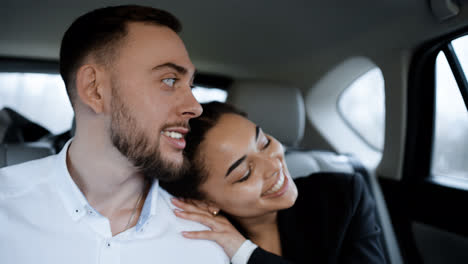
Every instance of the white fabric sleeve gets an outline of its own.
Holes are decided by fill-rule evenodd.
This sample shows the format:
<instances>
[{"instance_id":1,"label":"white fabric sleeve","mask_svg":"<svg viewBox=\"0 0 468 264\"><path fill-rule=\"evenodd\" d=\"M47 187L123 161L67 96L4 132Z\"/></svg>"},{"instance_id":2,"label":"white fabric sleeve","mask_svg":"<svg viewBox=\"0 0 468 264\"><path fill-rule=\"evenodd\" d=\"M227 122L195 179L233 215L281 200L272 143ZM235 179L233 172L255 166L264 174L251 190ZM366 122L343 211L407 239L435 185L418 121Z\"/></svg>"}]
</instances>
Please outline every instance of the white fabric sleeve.
<instances>
[{"instance_id":1,"label":"white fabric sleeve","mask_svg":"<svg viewBox=\"0 0 468 264\"><path fill-rule=\"evenodd\" d=\"M231 260L231 264L247 264L250 257L253 252L258 246L250 241L251 240L246 240L239 248L233 256Z\"/></svg>"}]
</instances>

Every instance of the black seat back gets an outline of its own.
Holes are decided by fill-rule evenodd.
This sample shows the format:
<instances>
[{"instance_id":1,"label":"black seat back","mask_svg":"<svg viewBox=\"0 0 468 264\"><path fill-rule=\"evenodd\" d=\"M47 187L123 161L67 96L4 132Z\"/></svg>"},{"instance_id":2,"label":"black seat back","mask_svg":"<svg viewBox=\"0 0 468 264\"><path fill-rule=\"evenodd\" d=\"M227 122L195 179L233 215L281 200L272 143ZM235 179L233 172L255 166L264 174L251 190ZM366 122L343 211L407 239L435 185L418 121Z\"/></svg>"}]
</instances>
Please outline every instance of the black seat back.
<instances>
[{"instance_id":1,"label":"black seat back","mask_svg":"<svg viewBox=\"0 0 468 264\"><path fill-rule=\"evenodd\" d=\"M54 154L54 150L47 144L37 143L28 143L24 144L0 144L0 168L10 166L24 162L45 157Z\"/></svg>"}]
</instances>

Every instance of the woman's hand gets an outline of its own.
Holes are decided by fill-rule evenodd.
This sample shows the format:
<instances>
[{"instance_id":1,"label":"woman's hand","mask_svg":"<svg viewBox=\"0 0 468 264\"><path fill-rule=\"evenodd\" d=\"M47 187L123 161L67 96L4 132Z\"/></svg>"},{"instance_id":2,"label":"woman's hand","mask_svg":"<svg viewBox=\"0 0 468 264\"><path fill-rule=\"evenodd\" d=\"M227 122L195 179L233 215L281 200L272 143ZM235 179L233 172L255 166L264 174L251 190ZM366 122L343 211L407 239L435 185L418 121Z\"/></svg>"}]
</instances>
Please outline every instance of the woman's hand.
<instances>
[{"instance_id":1,"label":"woman's hand","mask_svg":"<svg viewBox=\"0 0 468 264\"><path fill-rule=\"evenodd\" d=\"M214 215L208 211L208 207L201 202L191 201L184 202L173 197L172 203L182 210L175 209L174 211L177 217L198 222L210 228L211 230L202 231L182 232L182 235L187 238L194 239L202 239L215 241L217 243L221 246L229 257L231 259L240 247L246 240L239 232L224 216L218 215Z\"/></svg>"}]
</instances>

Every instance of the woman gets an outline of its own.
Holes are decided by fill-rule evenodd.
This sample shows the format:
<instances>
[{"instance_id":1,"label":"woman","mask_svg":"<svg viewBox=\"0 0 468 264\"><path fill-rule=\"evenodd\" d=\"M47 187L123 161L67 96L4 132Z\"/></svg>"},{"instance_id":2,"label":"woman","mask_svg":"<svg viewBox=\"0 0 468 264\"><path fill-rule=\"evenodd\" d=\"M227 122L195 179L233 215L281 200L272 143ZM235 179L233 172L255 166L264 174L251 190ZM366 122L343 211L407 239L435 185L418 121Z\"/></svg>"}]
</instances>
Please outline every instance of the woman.
<instances>
[{"instance_id":1,"label":"woman","mask_svg":"<svg viewBox=\"0 0 468 264\"><path fill-rule=\"evenodd\" d=\"M187 146L185 153L191 164L191 172L174 182L160 184L175 196L189 199L173 199L173 204L182 210L176 209L175 213L178 217L199 222L209 227L211 231L183 232L184 236L191 239L206 239L215 241L221 246L234 263L385 263L380 241L380 230L377 225L374 203L367 192L362 178L357 174L317 173L293 181L286 166L283 147L278 141L264 132L233 107L222 103L210 103L203 105L204 112L199 118L190 120L191 132L187 137Z\"/></svg>"}]
</instances>

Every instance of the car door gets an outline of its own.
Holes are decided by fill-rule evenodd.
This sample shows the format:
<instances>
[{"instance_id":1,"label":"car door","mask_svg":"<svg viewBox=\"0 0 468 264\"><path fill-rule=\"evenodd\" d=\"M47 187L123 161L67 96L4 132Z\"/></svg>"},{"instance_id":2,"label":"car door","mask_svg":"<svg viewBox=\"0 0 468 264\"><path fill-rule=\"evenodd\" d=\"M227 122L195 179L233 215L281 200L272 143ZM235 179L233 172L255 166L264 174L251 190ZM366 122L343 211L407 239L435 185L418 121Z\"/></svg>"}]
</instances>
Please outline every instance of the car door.
<instances>
[{"instance_id":1,"label":"car door","mask_svg":"<svg viewBox=\"0 0 468 264\"><path fill-rule=\"evenodd\" d=\"M435 40L421 46L413 57L408 79L406 140L402 181L380 179L380 183L384 192L403 256L406 263L468 263L468 114L468 87L467 83L468 63L468 36L466 29L451 35Z\"/></svg>"}]
</instances>

